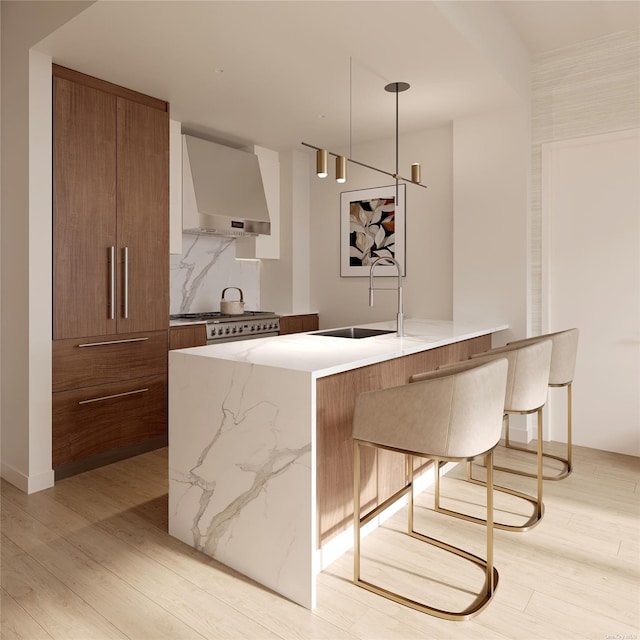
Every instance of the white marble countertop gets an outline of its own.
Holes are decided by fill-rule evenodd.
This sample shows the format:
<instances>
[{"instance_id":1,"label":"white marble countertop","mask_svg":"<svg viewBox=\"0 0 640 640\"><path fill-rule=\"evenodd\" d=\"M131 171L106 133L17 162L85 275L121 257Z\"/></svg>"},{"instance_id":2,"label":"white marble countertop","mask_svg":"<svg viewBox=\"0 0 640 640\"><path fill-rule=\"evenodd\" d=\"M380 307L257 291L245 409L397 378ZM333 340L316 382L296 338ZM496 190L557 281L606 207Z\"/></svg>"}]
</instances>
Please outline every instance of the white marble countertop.
<instances>
[{"instance_id":1,"label":"white marble countertop","mask_svg":"<svg viewBox=\"0 0 640 640\"><path fill-rule=\"evenodd\" d=\"M302 333L219 344L185 349L180 352L199 356L311 373L314 378L330 375L472 338L507 329L507 323L462 323L450 321L426 320L405 318L405 336L400 338L394 333L361 339L354 339L314 335L310 333ZM379 323L353 325L360 327L395 330L396 324L394 320Z\"/></svg>"}]
</instances>

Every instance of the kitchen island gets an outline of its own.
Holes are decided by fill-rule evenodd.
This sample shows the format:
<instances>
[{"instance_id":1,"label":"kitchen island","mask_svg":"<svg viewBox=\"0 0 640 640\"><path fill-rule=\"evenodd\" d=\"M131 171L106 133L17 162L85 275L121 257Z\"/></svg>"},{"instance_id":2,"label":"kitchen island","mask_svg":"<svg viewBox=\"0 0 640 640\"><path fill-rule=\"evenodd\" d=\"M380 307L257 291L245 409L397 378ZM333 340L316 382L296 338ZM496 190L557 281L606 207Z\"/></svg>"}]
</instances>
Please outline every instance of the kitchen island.
<instances>
[{"instance_id":1,"label":"kitchen island","mask_svg":"<svg viewBox=\"0 0 640 640\"><path fill-rule=\"evenodd\" d=\"M322 553L331 546L333 555L350 548L349 531L353 514L350 424L356 395L363 391L406 383L413 373L435 369L438 365L461 359L491 347L491 334L508 328L506 324L487 325L406 319L403 339L393 333L362 339L296 334L173 351L169 355L169 534L309 609L316 606L315 576L323 566ZM368 509L391 495L404 481L404 462L398 454L383 452L363 460L363 506ZM380 329L395 329L395 322L360 325Z\"/></svg>"}]
</instances>

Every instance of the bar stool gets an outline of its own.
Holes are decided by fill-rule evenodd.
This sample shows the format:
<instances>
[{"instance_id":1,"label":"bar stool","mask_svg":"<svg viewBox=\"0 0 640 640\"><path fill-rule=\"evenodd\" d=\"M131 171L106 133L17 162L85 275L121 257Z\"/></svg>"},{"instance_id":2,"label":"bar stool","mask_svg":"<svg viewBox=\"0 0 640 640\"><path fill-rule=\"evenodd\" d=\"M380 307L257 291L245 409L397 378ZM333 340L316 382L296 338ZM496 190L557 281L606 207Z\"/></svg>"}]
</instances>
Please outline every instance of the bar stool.
<instances>
[{"instance_id":1,"label":"bar stool","mask_svg":"<svg viewBox=\"0 0 640 640\"><path fill-rule=\"evenodd\" d=\"M429 372L422 382L363 393L357 396L353 422L354 464L354 583L372 592L425 613L449 620L466 619L480 612L491 600L498 582L498 572L493 566L493 498L492 483L493 451L500 438L508 364L504 358L485 363L468 361L464 367L454 373L439 371ZM361 528L397 499L408 494L408 535L463 558L484 569L484 585L472 603L461 611L448 611L422 603L362 579L360 570L361 558L360 550ZM432 459L438 469L439 461L463 461L484 455L487 467L487 501L486 560L457 547L415 531L413 520L414 511L413 490L413 456ZM364 516L360 515L360 449L363 445L398 452L406 455L407 475L404 487Z\"/></svg>"},{"instance_id":2,"label":"bar stool","mask_svg":"<svg viewBox=\"0 0 640 640\"><path fill-rule=\"evenodd\" d=\"M554 459L563 463L563 469L554 475L543 475L544 480L559 480L568 476L572 471L572 384L575 372L578 338L578 328L570 329L535 337L509 342L507 346L517 347L524 346L548 339L552 340L552 349L551 362L548 387L566 387L567 391L567 458L542 451L543 457ZM505 436L505 447L533 454L533 450L510 443L508 425L507 426ZM496 466L493 468L529 477L536 477L533 473Z\"/></svg>"},{"instance_id":3,"label":"bar stool","mask_svg":"<svg viewBox=\"0 0 640 640\"><path fill-rule=\"evenodd\" d=\"M546 401L552 346L551 339L522 347L502 347L471 356L471 362L489 362L498 358L506 358L508 362L508 373L504 403L504 421L508 428L509 414L526 414L537 413L538 428L537 475L537 489L535 497L508 487L494 485L495 490L512 495L533 504L533 512L527 521L520 525L513 525L494 521L495 528L510 531L526 531L537 525L544 515L542 465L542 430L543 422L542 409ZM481 524L485 523L484 519L441 507L440 500L439 481L435 481L435 491L436 511ZM472 462L467 463L467 481L484 486L485 482L472 478ZM439 371L455 371L467 361L440 366ZM410 382L419 382L430 374L415 374L410 378Z\"/></svg>"}]
</instances>

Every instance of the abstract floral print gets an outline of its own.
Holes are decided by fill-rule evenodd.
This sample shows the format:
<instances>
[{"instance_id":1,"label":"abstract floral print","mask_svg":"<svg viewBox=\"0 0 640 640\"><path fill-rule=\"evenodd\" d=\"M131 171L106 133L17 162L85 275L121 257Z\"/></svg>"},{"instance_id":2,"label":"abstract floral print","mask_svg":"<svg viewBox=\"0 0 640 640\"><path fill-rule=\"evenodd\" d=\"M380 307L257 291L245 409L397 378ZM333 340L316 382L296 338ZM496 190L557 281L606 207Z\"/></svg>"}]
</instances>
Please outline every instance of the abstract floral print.
<instances>
[{"instance_id":1,"label":"abstract floral print","mask_svg":"<svg viewBox=\"0 0 640 640\"><path fill-rule=\"evenodd\" d=\"M370 266L378 257L395 257L395 197L352 201L350 204L349 261L350 266Z\"/></svg>"}]
</instances>

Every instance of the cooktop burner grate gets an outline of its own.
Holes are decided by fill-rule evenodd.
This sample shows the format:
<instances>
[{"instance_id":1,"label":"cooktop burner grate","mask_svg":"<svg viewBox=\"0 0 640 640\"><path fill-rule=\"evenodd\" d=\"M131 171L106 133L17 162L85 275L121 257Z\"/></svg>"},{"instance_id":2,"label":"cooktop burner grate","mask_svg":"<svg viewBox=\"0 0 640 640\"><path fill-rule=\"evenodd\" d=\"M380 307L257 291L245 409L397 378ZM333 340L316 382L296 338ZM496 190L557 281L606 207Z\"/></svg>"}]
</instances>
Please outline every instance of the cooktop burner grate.
<instances>
[{"instance_id":1,"label":"cooktop burner grate","mask_svg":"<svg viewBox=\"0 0 640 640\"><path fill-rule=\"evenodd\" d=\"M246 311L242 314L232 315L219 312L200 312L177 314L170 315L170 320L223 320L227 321L240 320L250 318L263 318L278 317L274 312L254 311Z\"/></svg>"}]
</instances>

